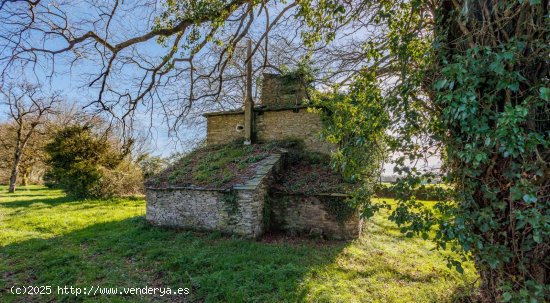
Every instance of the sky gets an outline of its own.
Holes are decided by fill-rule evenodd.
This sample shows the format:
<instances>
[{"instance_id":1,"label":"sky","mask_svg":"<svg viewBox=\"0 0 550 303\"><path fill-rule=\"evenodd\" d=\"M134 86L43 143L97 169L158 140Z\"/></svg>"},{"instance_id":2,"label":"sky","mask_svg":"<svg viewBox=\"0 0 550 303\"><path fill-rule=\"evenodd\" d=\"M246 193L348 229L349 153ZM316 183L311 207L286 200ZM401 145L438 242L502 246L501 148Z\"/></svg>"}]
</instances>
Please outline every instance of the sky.
<instances>
[{"instance_id":1,"label":"sky","mask_svg":"<svg viewBox=\"0 0 550 303\"><path fill-rule=\"evenodd\" d=\"M170 82L166 80L164 87L158 89L154 99L138 105L134 113L133 126L136 135L143 137L151 154L167 156L175 152L186 152L193 148L196 142L206 136L205 119L199 115L205 112L232 108L240 106L238 98L234 101L221 100L210 104L194 104L191 111L192 118L185 121L176 121L178 114L186 104L183 100L179 102L170 102L174 97L188 94L190 83L183 78L178 81ZM103 31L107 25L105 15L111 11L114 1L92 0L42 0L38 11L45 12L66 13L68 24L76 31L76 36L81 35L91 29L114 44L142 34L151 30L154 25L154 17L164 10L160 0L146 0L122 1L117 8L117 12L110 22L110 31ZM26 66L22 72L16 71L10 74L11 79L4 79L5 83L10 82L29 81L35 83L41 83L44 91L60 91L69 104L73 104L97 113L97 107L87 105L98 99L98 86L88 86L101 72L106 60L100 56L89 43L87 47L55 56L55 64L50 58L39 58L39 64ZM119 57L136 58L142 66L150 62L159 62L170 50L170 39L165 46L152 39L122 52ZM137 65L125 63L113 66L108 86L119 90L137 94L138 89L134 77L141 76L142 70ZM39 46L51 49L58 49L67 45L63 39L49 37L42 41L42 33L36 34L31 33L28 38L32 47ZM214 45L210 43L198 53L194 68L206 68L217 55L211 55ZM265 14L256 14L248 35L257 40L264 31L267 22ZM25 9L26 3L8 3L0 14L0 19L9 20L6 16L10 9L14 11ZM49 25L64 26L64 21L54 17L40 24L41 16L52 16L37 14L37 25L47 29ZM278 1L272 1L270 13L273 19L285 4ZM0 58L8 57L10 49L0 47ZM121 115L123 108L114 108L116 113ZM0 105L0 113L7 109ZM177 52L186 53L181 47ZM105 99L116 97L108 94ZM168 104L160 104L159 99ZM5 29L10 29L6 22ZM181 45L190 44L182 41ZM233 28L238 23L233 22ZM6 118L0 115L0 119Z\"/></svg>"}]
</instances>

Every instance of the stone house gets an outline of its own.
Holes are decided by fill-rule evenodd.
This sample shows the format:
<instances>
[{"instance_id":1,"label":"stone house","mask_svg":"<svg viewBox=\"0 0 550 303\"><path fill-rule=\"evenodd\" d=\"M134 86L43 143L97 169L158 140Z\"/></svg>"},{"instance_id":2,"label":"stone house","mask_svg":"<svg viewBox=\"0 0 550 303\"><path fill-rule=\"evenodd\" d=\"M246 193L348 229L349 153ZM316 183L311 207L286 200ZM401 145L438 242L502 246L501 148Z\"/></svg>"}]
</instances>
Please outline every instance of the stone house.
<instances>
[{"instance_id":1,"label":"stone house","mask_svg":"<svg viewBox=\"0 0 550 303\"><path fill-rule=\"evenodd\" d=\"M146 197L147 201L146 218L152 224L185 228L197 230L215 231L255 238L272 229L293 233L322 235L328 238L347 239L356 237L360 234L362 222L357 209L352 209L343 202L347 196L343 193L327 192L289 193L275 190L278 177L285 174L288 168L285 151L281 150L273 153L253 166L254 172L245 180L228 188L213 188L209 186L146 186ZM305 88L295 81L290 81L279 75L264 74L260 104L247 106L246 102L243 110L237 110L207 113L207 146L214 146L228 144L237 140L251 141L255 144L286 140L302 140L305 152L329 154L333 146L319 139L319 133L322 128L322 122L319 114L309 109L307 104L303 102L306 92ZM335 209L346 209L338 214L333 213Z\"/></svg>"}]
</instances>

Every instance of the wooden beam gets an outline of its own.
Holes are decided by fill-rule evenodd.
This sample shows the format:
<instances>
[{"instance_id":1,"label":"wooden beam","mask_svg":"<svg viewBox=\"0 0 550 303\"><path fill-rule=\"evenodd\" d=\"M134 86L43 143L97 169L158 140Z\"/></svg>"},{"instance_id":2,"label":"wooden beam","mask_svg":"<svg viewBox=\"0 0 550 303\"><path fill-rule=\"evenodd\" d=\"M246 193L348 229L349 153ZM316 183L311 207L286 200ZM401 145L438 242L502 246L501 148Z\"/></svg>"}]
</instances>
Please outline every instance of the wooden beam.
<instances>
[{"instance_id":1,"label":"wooden beam","mask_svg":"<svg viewBox=\"0 0 550 303\"><path fill-rule=\"evenodd\" d=\"M245 144L251 144L253 140L253 108L254 106L252 96L252 42L249 38L247 47L246 76L246 88L245 107L244 111L245 117L245 126L244 124L245 132Z\"/></svg>"}]
</instances>

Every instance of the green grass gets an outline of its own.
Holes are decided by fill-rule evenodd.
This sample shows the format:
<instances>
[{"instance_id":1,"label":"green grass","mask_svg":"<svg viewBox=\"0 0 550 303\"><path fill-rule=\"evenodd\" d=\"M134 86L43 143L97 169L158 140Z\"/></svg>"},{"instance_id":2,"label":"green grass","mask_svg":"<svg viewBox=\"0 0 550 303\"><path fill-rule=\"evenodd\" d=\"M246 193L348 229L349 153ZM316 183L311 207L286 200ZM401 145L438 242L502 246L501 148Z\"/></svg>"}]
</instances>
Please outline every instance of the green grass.
<instances>
[{"instance_id":1,"label":"green grass","mask_svg":"<svg viewBox=\"0 0 550 303\"><path fill-rule=\"evenodd\" d=\"M0 187L0 302L181 302L175 297L130 296L77 297L71 296L20 297L8 294L7 289L14 285L47 285L58 286L71 285L81 287L92 285L119 287L191 287L193 293L185 299L192 302L450 302L466 293L477 276L470 264L466 264L464 276L446 268L442 253L432 250L433 245L420 239L405 238L385 219L377 217L367 223L362 239L349 242L327 242L299 239L269 243L221 236L217 234L202 234L150 226L144 221L145 203L142 198L103 200L74 200L64 195L61 191L35 187L20 188L15 195L8 194L5 187Z\"/></svg>"}]
</instances>

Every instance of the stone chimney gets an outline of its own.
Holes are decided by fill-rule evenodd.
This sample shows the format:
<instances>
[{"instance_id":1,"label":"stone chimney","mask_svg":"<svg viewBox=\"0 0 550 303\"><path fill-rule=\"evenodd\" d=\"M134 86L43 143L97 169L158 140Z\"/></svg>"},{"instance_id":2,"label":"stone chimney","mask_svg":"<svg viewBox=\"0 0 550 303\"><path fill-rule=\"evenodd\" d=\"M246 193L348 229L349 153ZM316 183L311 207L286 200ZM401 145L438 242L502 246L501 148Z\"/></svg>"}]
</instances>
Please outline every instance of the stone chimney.
<instances>
[{"instance_id":1,"label":"stone chimney","mask_svg":"<svg viewBox=\"0 0 550 303\"><path fill-rule=\"evenodd\" d=\"M302 105L305 97L305 88L301 82L297 79L295 79L290 76L284 76L276 74L264 73L263 76L261 100L261 104L269 108L281 108L298 106Z\"/></svg>"}]
</instances>

